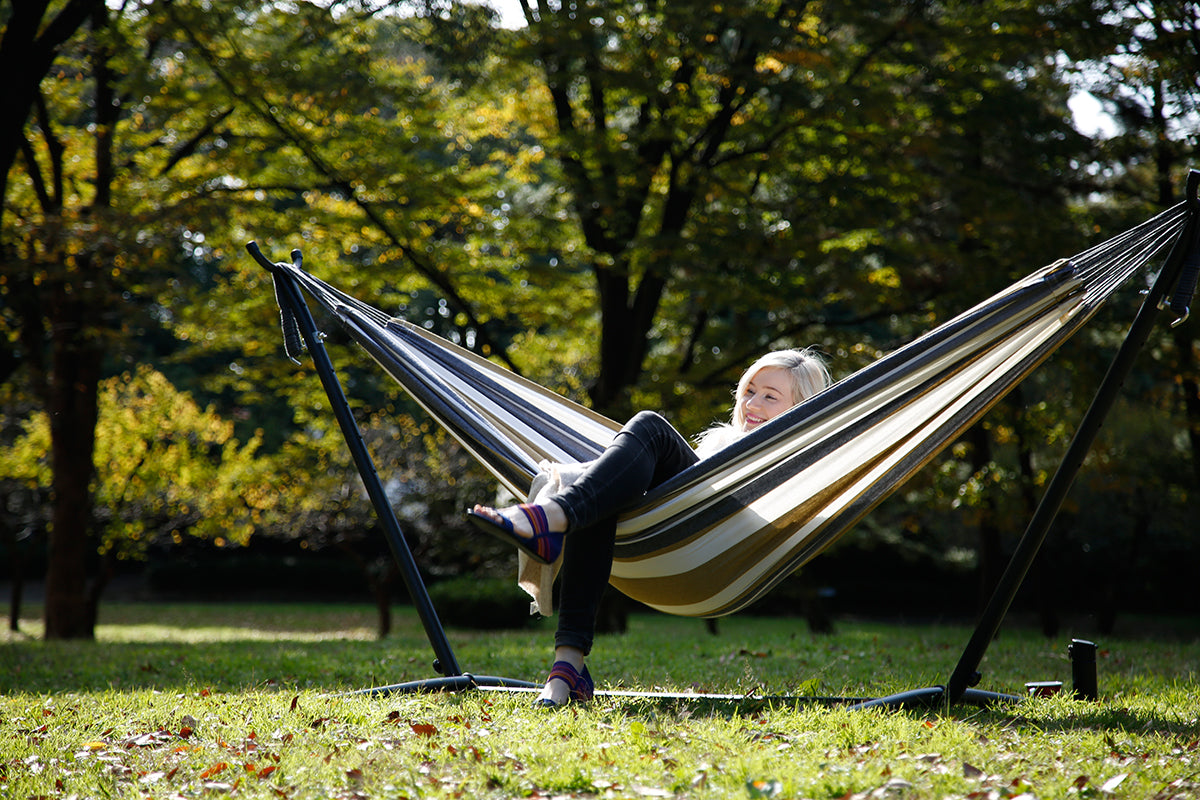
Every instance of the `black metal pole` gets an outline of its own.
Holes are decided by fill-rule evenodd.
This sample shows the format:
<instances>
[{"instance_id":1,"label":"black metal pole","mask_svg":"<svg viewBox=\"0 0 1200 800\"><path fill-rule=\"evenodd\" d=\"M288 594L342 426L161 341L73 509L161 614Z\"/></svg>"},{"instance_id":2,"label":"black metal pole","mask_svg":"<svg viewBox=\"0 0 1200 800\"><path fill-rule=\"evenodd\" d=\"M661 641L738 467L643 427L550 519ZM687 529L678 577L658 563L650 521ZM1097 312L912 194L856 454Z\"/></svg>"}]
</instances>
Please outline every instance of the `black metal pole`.
<instances>
[{"instance_id":1,"label":"black metal pole","mask_svg":"<svg viewBox=\"0 0 1200 800\"><path fill-rule=\"evenodd\" d=\"M1138 354L1148 338L1163 300L1180 273L1185 259L1196 245L1197 212L1194 206L1189 219L1143 303L1065 454L989 601L947 685L948 701L954 705L979 679L978 669L988 645L994 639L1007 612L1046 537L1047 533L1084 461ZM1195 206L1198 172L1193 171L1188 183L1190 199Z\"/></svg>"},{"instance_id":2,"label":"black metal pole","mask_svg":"<svg viewBox=\"0 0 1200 800\"><path fill-rule=\"evenodd\" d=\"M312 315L294 278L265 258L255 243L251 241L246 248L256 260L271 272L277 285L280 302L286 304L294 316L359 473L385 533L388 543L401 569L403 578L436 657L434 668L443 676L458 676L462 674L452 649L385 492L336 374ZM293 263L298 269L301 264L300 251L292 251Z\"/></svg>"}]
</instances>

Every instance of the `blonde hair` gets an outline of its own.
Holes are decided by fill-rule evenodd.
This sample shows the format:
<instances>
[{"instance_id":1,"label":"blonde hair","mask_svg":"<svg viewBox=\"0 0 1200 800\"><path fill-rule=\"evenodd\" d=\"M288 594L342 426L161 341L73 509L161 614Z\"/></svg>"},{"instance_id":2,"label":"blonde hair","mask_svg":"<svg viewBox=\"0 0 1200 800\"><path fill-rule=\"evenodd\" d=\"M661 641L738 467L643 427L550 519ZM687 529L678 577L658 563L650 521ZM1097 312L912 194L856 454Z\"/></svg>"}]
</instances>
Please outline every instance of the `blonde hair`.
<instances>
[{"instance_id":1,"label":"blonde hair","mask_svg":"<svg viewBox=\"0 0 1200 800\"><path fill-rule=\"evenodd\" d=\"M744 412L739 401L745 393L749 384L761 369L768 367L784 368L790 376L793 401L798 403L816 394L829 386L833 382L827 366L822 357L812 348L775 350L763 355L744 372L737 385L735 392L735 400L732 416L732 423L739 431L745 424Z\"/></svg>"}]
</instances>

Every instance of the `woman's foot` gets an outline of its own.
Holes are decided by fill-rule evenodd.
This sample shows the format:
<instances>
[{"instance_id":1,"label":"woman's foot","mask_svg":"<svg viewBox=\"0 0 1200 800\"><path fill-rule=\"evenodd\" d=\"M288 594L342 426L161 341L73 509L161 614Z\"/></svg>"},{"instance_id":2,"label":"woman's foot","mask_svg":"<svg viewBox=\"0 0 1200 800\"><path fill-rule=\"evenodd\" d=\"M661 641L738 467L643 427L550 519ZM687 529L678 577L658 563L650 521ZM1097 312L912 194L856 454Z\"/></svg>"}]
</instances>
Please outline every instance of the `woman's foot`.
<instances>
[{"instance_id":1,"label":"woman's foot","mask_svg":"<svg viewBox=\"0 0 1200 800\"><path fill-rule=\"evenodd\" d=\"M528 515L531 509L540 509L545 518L547 531L551 533L564 533L568 526L567 518L561 506L552 500L548 500L542 503L511 506L499 509L477 504L471 510L474 514L490 518L498 524L504 525L502 520L507 520L515 534L523 538L531 538L537 533Z\"/></svg>"},{"instance_id":2,"label":"woman's foot","mask_svg":"<svg viewBox=\"0 0 1200 800\"><path fill-rule=\"evenodd\" d=\"M589 702L594 696L594 683L583 661L582 652L561 658L557 657L546 682L534 705L545 708L557 708L572 702Z\"/></svg>"},{"instance_id":3,"label":"woman's foot","mask_svg":"<svg viewBox=\"0 0 1200 800\"><path fill-rule=\"evenodd\" d=\"M499 510L477 505L467 512L468 518L483 531L516 546L534 560L544 564L553 564L562 552L564 532L567 526L565 514L558 504L551 501L544 504L524 504Z\"/></svg>"}]
</instances>

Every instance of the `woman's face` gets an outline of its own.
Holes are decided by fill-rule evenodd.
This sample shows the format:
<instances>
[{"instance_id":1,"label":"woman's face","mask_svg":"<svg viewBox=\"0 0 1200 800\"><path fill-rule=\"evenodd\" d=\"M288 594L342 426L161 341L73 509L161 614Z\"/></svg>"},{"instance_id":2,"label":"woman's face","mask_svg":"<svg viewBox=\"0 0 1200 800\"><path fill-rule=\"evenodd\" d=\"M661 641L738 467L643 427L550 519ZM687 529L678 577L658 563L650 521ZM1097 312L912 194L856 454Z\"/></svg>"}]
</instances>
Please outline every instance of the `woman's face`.
<instances>
[{"instance_id":1,"label":"woman's face","mask_svg":"<svg viewBox=\"0 0 1200 800\"><path fill-rule=\"evenodd\" d=\"M768 366L759 370L748 383L745 391L738 400L745 420L743 428L747 432L791 408L796 402L791 389L792 382L786 368Z\"/></svg>"}]
</instances>

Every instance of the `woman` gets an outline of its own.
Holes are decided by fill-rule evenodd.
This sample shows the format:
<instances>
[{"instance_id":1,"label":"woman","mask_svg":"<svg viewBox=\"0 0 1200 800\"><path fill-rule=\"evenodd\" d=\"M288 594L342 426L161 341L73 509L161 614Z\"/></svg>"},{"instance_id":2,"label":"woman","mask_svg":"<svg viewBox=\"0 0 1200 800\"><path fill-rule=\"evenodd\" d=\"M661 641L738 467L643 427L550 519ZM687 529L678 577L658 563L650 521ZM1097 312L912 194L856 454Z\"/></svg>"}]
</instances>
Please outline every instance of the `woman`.
<instances>
[{"instance_id":1,"label":"woman","mask_svg":"<svg viewBox=\"0 0 1200 800\"><path fill-rule=\"evenodd\" d=\"M737 385L731 423L711 427L699 436L696 450L662 417L652 412L639 412L621 430L599 458L589 464L581 476L559 493L532 503L497 510L477 504L467 515L483 530L517 546L535 561L551 565L562 553L562 577L553 666L536 704L552 708L574 701L590 701L594 685L583 661L592 648L598 604L611 573L617 514L649 490L827 387L831 379L825 363L809 349L774 351L762 357L745 372Z\"/></svg>"}]
</instances>

